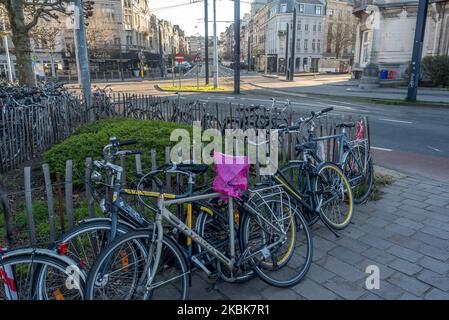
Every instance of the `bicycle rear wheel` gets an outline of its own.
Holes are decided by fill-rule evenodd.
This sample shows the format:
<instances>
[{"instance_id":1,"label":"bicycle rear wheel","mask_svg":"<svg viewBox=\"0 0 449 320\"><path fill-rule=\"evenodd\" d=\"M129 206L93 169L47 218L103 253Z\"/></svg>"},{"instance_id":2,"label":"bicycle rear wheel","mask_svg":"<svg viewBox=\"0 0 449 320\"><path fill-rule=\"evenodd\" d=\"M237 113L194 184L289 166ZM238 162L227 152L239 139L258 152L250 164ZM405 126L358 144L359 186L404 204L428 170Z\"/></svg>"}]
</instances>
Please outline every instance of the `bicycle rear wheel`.
<instances>
[{"instance_id":1,"label":"bicycle rear wheel","mask_svg":"<svg viewBox=\"0 0 449 320\"><path fill-rule=\"evenodd\" d=\"M347 153L344 162L344 171L347 176L351 186L353 195L353 200L355 204L359 204L365 202L371 194L374 183L374 179L373 158L366 151L365 146L359 145L352 148L352 151Z\"/></svg>"},{"instance_id":2,"label":"bicycle rear wheel","mask_svg":"<svg viewBox=\"0 0 449 320\"><path fill-rule=\"evenodd\" d=\"M245 213L241 227L243 245L248 255L255 255L251 259L255 271L261 279L271 285L279 287L290 287L295 285L303 279L311 265L313 248L312 245L312 238L308 224L302 215L292 203L285 199L274 196L271 198L265 199L252 207L260 214ZM281 235L272 227L274 226L281 231Z\"/></svg>"},{"instance_id":3,"label":"bicycle rear wheel","mask_svg":"<svg viewBox=\"0 0 449 320\"><path fill-rule=\"evenodd\" d=\"M153 230L148 229L125 234L117 238L103 250L93 265L86 283L86 299L99 300L167 300L188 299L189 270L184 256L177 246L169 238L164 237L162 241L162 254L155 277L147 288L146 280L155 266L150 263L149 269L145 269L148 257L154 261L154 251L156 243L153 239ZM142 246L151 254L144 257L135 251L138 246ZM143 281L136 282L136 278Z\"/></svg>"}]
</instances>

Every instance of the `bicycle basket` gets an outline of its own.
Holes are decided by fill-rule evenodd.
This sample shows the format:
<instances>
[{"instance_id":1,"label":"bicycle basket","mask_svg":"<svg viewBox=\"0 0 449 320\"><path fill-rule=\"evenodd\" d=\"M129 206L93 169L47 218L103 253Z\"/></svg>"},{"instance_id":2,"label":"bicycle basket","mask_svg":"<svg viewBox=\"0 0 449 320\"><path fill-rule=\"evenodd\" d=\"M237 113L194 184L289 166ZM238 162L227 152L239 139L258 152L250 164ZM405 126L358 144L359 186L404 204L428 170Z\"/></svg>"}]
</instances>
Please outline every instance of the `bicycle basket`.
<instances>
[{"instance_id":1,"label":"bicycle basket","mask_svg":"<svg viewBox=\"0 0 449 320\"><path fill-rule=\"evenodd\" d=\"M240 198L244 191L246 191L248 186L247 174L249 169L249 158L246 156L234 156L223 154L218 152L214 152L214 165L216 173L212 186L213 190L228 197L235 197Z\"/></svg>"}]
</instances>

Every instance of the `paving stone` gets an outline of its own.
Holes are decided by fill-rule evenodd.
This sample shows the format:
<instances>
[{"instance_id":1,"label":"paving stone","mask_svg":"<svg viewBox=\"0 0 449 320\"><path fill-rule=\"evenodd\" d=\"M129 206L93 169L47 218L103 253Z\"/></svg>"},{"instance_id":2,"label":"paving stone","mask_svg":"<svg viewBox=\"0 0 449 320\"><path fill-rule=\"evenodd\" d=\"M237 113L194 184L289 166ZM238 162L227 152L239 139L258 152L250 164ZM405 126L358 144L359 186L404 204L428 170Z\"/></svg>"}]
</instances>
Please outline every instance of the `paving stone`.
<instances>
[{"instance_id":1,"label":"paving stone","mask_svg":"<svg viewBox=\"0 0 449 320\"><path fill-rule=\"evenodd\" d=\"M402 217L397 219L396 218L395 223L415 230L418 230L424 226L423 224L419 223L407 218Z\"/></svg>"},{"instance_id":2,"label":"paving stone","mask_svg":"<svg viewBox=\"0 0 449 320\"><path fill-rule=\"evenodd\" d=\"M417 280L413 277L408 276L403 274L399 272L397 272L388 278L388 282L401 288L415 295L416 296L421 297L430 287L422 282Z\"/></svg>"},{"instance_id":3,"label":"paving stone","mask_svg":"<svg viewBox=\"0 0 449 320\"><path fill-rule=\"evenodd\" d=\"M405 292L402 296L397 299L400 300L421 300L423 299L407 292Z\"/></svg>"},{"instance_id":4,"label":"paving stone","mask_svg":"<svg viewBox=\"0 0 449 320\"><path fill-rule=\"evenodd\" d=\"M419 274L417 278L422 281L434 287L436 287L444 291L449 291L449 277L446 275L442 275L429 270L424 270Z\"/></svg>"},{"instance_id":5,"label":"paving stone","mask_svg":"<svg viewBox=\"0 0 449 320\"><path fill-rule=\"evenodd\" d=\"M434 219L438 220L442 222L447 223L449 222L449 211L445 208L438 207L434 206L430 206L424 210L424 214Z\"/></svg>"},{"instance_id":6,"label":"paving stone","mask_svg":"<svg viewBox=\"0 0 449 320\"><path fill-rule=\"evenodd\" d=\"M369 259L366 259L356 265L357 268L363 272L365 272L365 273L368 278L369 274L367 273L366 272L366 268L371 265L375 265L379 268L380 278L381 280L386 279L392 275L395 271L395 270L383 264L373 260Z\"/></svg>"},{"instance_id":7,"label":"paving stone","mask_svg":"<svg viewBox=\"0 0 449 320\"><path fill-rule=\"evenodd\" d=\"M435 219L429 218L428 218L421 222L427 226L430 226L444 231L449 232L449 224L447 224L441 221Z\"/></svg>"},{"instance_id":8,"label":"paving stone","mask_svg":"<svg viewBox=\"0 0 449 320\"><path fill-rule=\"evenodd\" d=\"M336 277L324 283L324 286L328 289L332 291L345 299L353 300L357 299L368 291L363 286L364 281L360 281L360 283L354 283L343 279L338 277Z\"/></svg>"},{"instance_id":9,"label":"paving stone","mask_svg":"<svg viewBox=\"0 0 449 320\"><path fill-rule=\"evenodd\" d=\"M358 227L351 227L350 229L348 228L340 232L340 234L344 237L349 237L353 239L358 239L362 236L366 235L366 232L357 228Z\"/></svg>"},{"instance_id":10,"label":"paving stone","mask_svg":"<svg viewBox=\"0 0 449 320\"><path fill-rule=\"evenodd\" d=\"M424 298L427 300L449 300L449 293L444 292L438 289L436 289L434 288L427 293Z\"/></svg>"},{"instance_id":11,"label":"paving stone","mask_svg":"<svg viewBox=\"0 0 449 320\"><path fill-rule=\"evenodd\" d=\"M428 234L439 238L445 240L449 240L449 232L442 230L441 229L429 226L426 226L421 229L420 230L420 231Z\"/></svg>"},{"instance_id":12,"label":"paving stone","mask_svg":"<svg viewBox=\"0 0 449 320\"><path fill-rule=\"evenodd\" d=\"M386 265L395 259L396 259L396 257L382 250L375 248L371 248L362 253L362 255L368 258L378 262Z\"/></svg>"},{"instance_id":13,"label":"paving stone","mask_svg":"<svg viewBox=\"0 0 449 320\"><path fill-rule=\"evenodd\" d=\"M423 214L422 210L418 213L410 211L403 211L403 209L401 206L400 210L395 213L397 215L400 217L405 218L412 220L416 222L420 222L426 219L427 217L427 216Z\"/></svg>"},{"instance_id":14,"label":"paving stone","mask_svg":"<svg viewBox=\"0 0 449 320\"><path fill-rule=\"evenodd\" d=\"M341 238L340 238L336 241L337 245L347 248L355 252L361 253L370 248L370 246L359 241L355 241L354 239L347 237L343 237Z\"/></svg>"},{"instance_id":15,"label":"paving stone","mask_svg":"<svg viewBox=\"0 0 449 320\"><path fill-rule=\"evenodd\" d=\"M337 246L335 243L325 239L322 237L315 235L314 235L313 239L313 243L314 247L318 248L325 251L328 251L336 247Z\"/></svg>"},{"instance_id":16,"label":"paving stone","mask_svg":"<svg viewBox=\"0 0 449 320\"><path fill-rule=\"evenodd\" d=\"M383 299L389 300L393 300L398 298L404 293L403 289L392 284L387 281L381 279L379 289L376 289L368 290L372 293L382 298Z\"/></svg>"},{"instance_id":17,"label":"paving stone","mask_svg":"<svg viewBox=\"0 0 449 320\"><path fill-rule=\"evenodd\" d=\"M406 274L409 275L413 275L417 273L423 269L420 265L408 262L408 261L401 259L398 258L389 264L389 267Z\"/></svg>"},{"instance_id":18,"label":"paving stone","mask_svg":"<svg viewBox=\"0 0 449 320\"><path fill-rule=\"evenodd\" d=\"M422 215L424 214L424 210L421 208L405 204L404 204L400 207L401 211Z\"/></svg>"},{"instance_id":19,"label":"paving stone","mask_svg":"<svg viewBox=\"0 0 449 320\"><path fill-rule=\"evenodd\" d=\"M396 234L388 238L388 240L398 245L415 251L419 249L423 244L423 242L418 240L412 239L414 238L404 236L400 234Z\"/></svg>"},{"instance_id":20,"label":"paving stone","mask_svg":"<svg viewBox=\"0 0 449 320\"><path fill-rule=\"evenodd\" d=\"M447 250L438 248L430 245L424 244L420 247L419 251L425 255L429 256L442 261L445 261L449 259L449 251Z\"/></svg>"},{"instance_id":21,"label":"paving stone","mask_svg":"<svg viewBox=\"0 0 449 320\"><path fill-rule=\"evenodd\" d=\"M331 272L327 270L315 263L313 263L310 268L307 274L307 278L309 278L320 284L321 284L334 277L335 277L335 273Z\"/></svg>"},{"instance_id":22,"label":"paving stone","mask_svg":"<svg viewBox=\"0 0 449 320\"><path fill-rule=\"evenodd\" d=\"M448 273L449 271L449 263L442 262L440 261L427 256L424 257L418 261L418 264L424 267L425 268L435 272L443 275Z\"/></svg>"},{"instance_id":23,"label":"paving stone","mask_svg":"<svg viewBox=\"0 0 449 320\"><path fill-rule=\"evenodd\" d=\"M370 292L368 292L366 293L359 298L358 300L371 300L369 301L378 300L383 300L382 298Z\"/></svg>"},{"instance_id":24,"label":"paving stone","mask_svg":"<svg viewBox=\"0 0 449 320\"><path fill-rule=\"evenodd\" d=\"M334 257L338 258L344 262L354 265L360 262L365 258L359 253L357 253L352 251L346 248L342 247L336 247L328 252L329 254L334 256Z\"/></svg>"},{"instance_id":25,"label":"paving stone","mask_svg":"<svg viewBox=\"0 0 449 320\"><path fill-rule=\"evenodd\" d=\"M414 251L400 246L394 245L388 249L387 252L392 254L400 258L402 258L411 262L417 262L423 255Z\"/></svg>"},{"instance_id":26,"label":"paving stone","mask_svg":"<svg viewBox=\"0 0 449 320\"><path fill-rule=\"evenodd\" d=\"M299 297L298 293L293 290L288 288L283 288L269 287L260 293L265 298L269 300L295 300Z\"/></svg>"},{"instance_id":27,"label":"paving stone","mask_svg":"<svg viewBox=\"0 0 449 320\"><path fill-rule=\"evenodd\" d=\"M353 266L342 261L334 257L330 256L326 256L316 262L321 266L327 270L336 274L342 277L347 280L352 281L356 281L366 277L366 274L357 269Z\"/></svg>"},{"instance_id":28,"label":"paving stone","mask_svg":"<svg viewBox=\"0 0 449 320\"><path fill-rule=\"evenodd\" d=\"M441 199L432 198L428 198L428 199L424 201L426 203L432 206L435 206L444 208L449 202L449 200L445 199Z\"/></svg>"},{"instance_id":29,"label":"paving stone","mask_svg":"<svg viewBox=\"0 0 449 320\"><path fill-rule=\"evenodd\" d=\"M368 219L367 218L366 223L368 223L374 225L378 227L382 227L386 226L390 224L391 223L381 218L377 217L372 217Z\"/></svg>"},{"instance_id":30,"label":"paving stone","mask_svg":"<svg viewBox=\"0 0 449 320\"><path fill-rule=\"evenodd\" d=\"M399 224L393 223L385 227L388 230L396 234L400 234L406 236L410 236L416 232L416 230L404 226Z\"/></svg>"},{"instance_id":31,"label":"paving stone","mask_svg":"<svg viewBox=\"0 0 449 320\"><path fill-rule=\"evenodd\" d=\"M336 300L340 298L337 295L331 291L309 279L305 279L301 283L291 288L296 292L300 294L303 297L309 300Z\"/></svg>"},{"instance_id":32,"label":"paving stone","mask_svg":"<svg viewBox=\"0 0 449 320\"><path fill-rule=\"evenodd\" d=\"M413 200L418 201L423 201L428 198L427 197L426 195L422 195L408 192L410 191L409 190L408 188L405 192L400 194L400 196L404 197L404 198Z\"/></svg>"},{"instance_id":33,"label":"paving stone","mask_svg":"<svg viewBox=\"0 0 449 320\"><path fill-rule=\"evenodd\" d=\"M383 250L385 250L392 246L393 244L392 242L382 239L372 234L371 234L360 237L358 240L370 246Z\"/></svg>"},{"instance_id":34,"label":"paving stone","mask_svg":"<svg viewBox=\"0 0 449 320\"><path fill-rule=\"evenodd\" d=\"M438 238L428 233L424 233L420 231L418 231L413 235L412 235L411 239L415 239L424 243L431 245L435 247L446 249L448 245L448 241L440 238Z\"/></svg>"},{"instance_id":35,"label":"paving stone","mask_svg":"<svg viewBox=\"0 0 449 320\"><path fill-rule=\"evenodd\" d=\"M429 204L425 203L424 202L410 199L405 199L403 202L404 205L408 205L414 207L423 209L429 206Z\"/></svg>"}]
</instances>

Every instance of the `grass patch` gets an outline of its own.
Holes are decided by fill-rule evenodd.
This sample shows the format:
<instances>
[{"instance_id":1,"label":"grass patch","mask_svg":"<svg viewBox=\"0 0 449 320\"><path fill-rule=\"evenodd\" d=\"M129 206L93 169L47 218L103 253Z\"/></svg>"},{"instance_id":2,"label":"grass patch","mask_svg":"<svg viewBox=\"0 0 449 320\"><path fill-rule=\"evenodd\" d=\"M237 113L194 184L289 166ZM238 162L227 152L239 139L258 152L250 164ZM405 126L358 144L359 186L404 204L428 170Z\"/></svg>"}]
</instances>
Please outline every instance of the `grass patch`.
<instances>
[{"instance_id":1,"label":"grass patch","mask_svg":"<svg viewBox=\"0 0 449 320\"><path fill-rule=\"evenodd\" d=\"M182 85L181 87L177 86L165 85L159 85L159 88L164 91L177 92L231 92L230 88L225 86L224 87L222 86L215 89L213 85L204 85L204 84L199 86L190 84L185 84L187 85Z\"/></svg>"},{"instance_id":2,"label":"grass patch","mask_svg":"<svg viewBox=\"0 0 449 320\"><path fill-rule=\"evenodd\" d=\"M150 167L151 161L150 150L155 148L157 157L157 164L160 165L165 162L165 150L166 146L173 146L177 142L170 142L170 136L173 130L180 128L188 130L191 134L192 128L190 126L167 122L118 118L99 120L95 123L84 125L68 138L61 143L54 146L44 154L44 162L49 164L52 173L59 172L63 175L65 172L65 164L68 159L73 160L74 174L73 173L75 187L82 187L85 171L85 160L88 156L94 159L102 159L102 152L103 148L108 142L110 137L116 137L120 140L137 139L139 143L136 145L124 147L133 150L137 149L143 151L142 160L142 166L144 171ZM126 171L129 176L135 174L135 161L133 156L126 159Z\"/></svg>"},{"instance_id":3,"label":"grass patch","mask_svg":"<svg viewBox=\"0 0 449 320\"><path fill-rule=\"evenodd\" d=\"M374 179L373 191L372 192L369 198L369 201L376 201L382 199L382 195L385 193L381 190L386 186L390 185L394 182L393 177L386 175L375 174Z\"/></svg>"}]
</instances>

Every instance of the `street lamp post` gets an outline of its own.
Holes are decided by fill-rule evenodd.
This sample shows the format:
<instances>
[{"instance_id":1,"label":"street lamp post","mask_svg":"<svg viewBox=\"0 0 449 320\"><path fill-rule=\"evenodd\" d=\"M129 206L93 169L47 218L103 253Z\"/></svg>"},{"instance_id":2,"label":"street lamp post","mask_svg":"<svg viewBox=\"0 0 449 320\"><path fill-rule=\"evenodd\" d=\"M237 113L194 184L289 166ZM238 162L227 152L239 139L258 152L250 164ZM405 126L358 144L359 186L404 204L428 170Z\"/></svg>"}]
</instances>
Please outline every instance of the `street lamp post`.
<instances>
[{"instance_id":1,"label":"street lamp post","mask_svg":"<svg viewBox=\"0 0 449 320\"><path fill-rule=\"evenodd\" d=\"M119 41L119 67L121 80L124 80L123 70L122 59L122 45L121 38L122 30L120 30L118 39ZM120 26L123 26L123 24L122 22L118 22L119 27Z\"/></svg>"},{"instance_id":2,"label":"street lamp post","mask_svg":"<svg viewBox=\"0 0 449 320\"><path fill-rule=\"evenodd\" d=\"M218 89L218 71L219 73L218 66L218 55L217 36L217 30L216 11L216 0L213 0L213 21L214 46L214 89Z\"/></svg>"}]
</instances>

